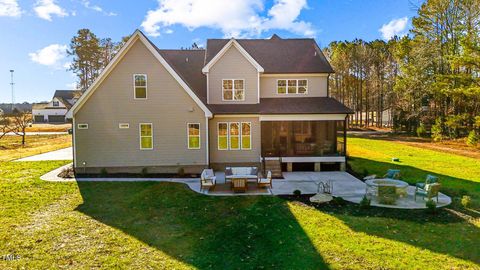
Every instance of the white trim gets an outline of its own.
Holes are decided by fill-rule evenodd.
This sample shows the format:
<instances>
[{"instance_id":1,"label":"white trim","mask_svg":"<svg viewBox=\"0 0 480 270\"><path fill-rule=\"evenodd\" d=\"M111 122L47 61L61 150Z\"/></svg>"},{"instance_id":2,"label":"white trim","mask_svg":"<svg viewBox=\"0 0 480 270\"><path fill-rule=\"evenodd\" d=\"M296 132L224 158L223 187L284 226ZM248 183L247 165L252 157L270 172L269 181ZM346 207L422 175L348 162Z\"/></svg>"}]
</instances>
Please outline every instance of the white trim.
<instances>
[{"instance_id":1,"label":"white trim","mask_svg":"<svg viewBox=\"0 0 480 270\"><path fill-rule=\"evenodd\" d=\"M241 150L241 122L228 122L228 130L229 145L229 149L227 150L233 151L237 151ZM238 132L239 134L234 136L234 137L238 136L238 148L234 149L231 146L230 142L230 138L232 137L230 133L231 127L230 129L231 124L238 124Z\"/></svg>"},{"instance_id":2,"label":"white trim","mask_svg":"<svg viewBox=\"0 0 480 270\"><path fill-rule=\"evenodd\" d=\"M203 67L202 72L205 73L209 72L209 70L232 46L236 47L245 58L256 68L258 72L264 72L264 69L256 61L233 37L207 64Z\"/></svg>"},{"instance_id":3,"label":"white trim","mask_svg":"<svg viewBox=\"0 0 480 270\"><path fill-rule=\"evenodd\" d=\"M209 121L208 117L205 117L205 122L206 120L205 127L205 138L206 160L206 164L209 165L209 150L210 152L209 145L209 140L210 142L209 135Z\"/></svg>"},{"instance_id":4,"label":"white trim","mask_svg":"<svg viewBox=\"0 0 480 270\"><path fill-rule=\"evenodd\" d=\"M260 74L258 71L257 76L257 96L258 94L257 99L257 103L260 103Z\"/></svg>"},{"instance_id":5,"label":"white trim","mask_svg":"<svg viewBox=\"0 0 480 270\"><path fill-rule=\"evenodd\" d=\"M239 79L241 78L233 79L228 78L226 79L222 79L222 101L231 102L238 102L245 101L246 90L245 89L245 79ZM224 81L232 81L232 99L230 100L224 99L224 90L223 86ZM239 89L239 90L243 90L243 98L239 100L234 99L235 95L235 81L243 81L243 89Z\"/></svg>"},{"instance_id":6,"label":"white trim","mask_svg":"<svg viewBox=\"0 0 480 270\"><path fill-rule=\"evenodd\" d=\"M89 128L89 127L88 123L79 123L77 126L78 129L85 130ZM81 127L82 126L84 127Z\"/></svg>"},{"instance_id":7,"label":"white trim","mask_svg":"<svg viewBox=\"0 0 480 270\"><path fill-rule=\"evenodd\" d=\"M207 91L207 104L211 103L210 102L210 98L209 91L210 93L209 86L209 73L205 73L206 77Z\"/></svg>"},{"instance_id":8,"label":"white trim","mask_svg":"<svg viewBox=\"0 0 480 270\"><path fill-rule=\"evenodd\" d=\"M276 95L308 95L308 79L306 78L299 78L297 79L287 78L276 79ZM296 82L296 92L294 93L289 93L288 90L288 82L295 80ZM299 84L298 84L300 80L305 80L307 83L305 87L306 89L305 93L300 93L298 92L299 86ZM286 90L285 88L285 93L279 93L278 91L278 87L279 89L278 83L281 79L282 80L286 81L286 86L285 84Z\"/></svg>"},{"instance_id":9,"label":"white trim","mask_svg":"<svg viewBox=\"0 0 480 270\"><path fill-rule=\"evenodd\" d=\"M129 123L119 123L118 126L119 129L129 129Z\"/></svg>"},{"instance_id":10,"label":"white trim","mask_svg":"<svg viewBox=\"0 0 480 270\"><path fill-rule=\"evenodd\" d=\"M197 150L201 149L201 127L200 123L187 123L187 148L190 150ZM199 140L199 144L198 148L191 148L189 144L190 140L189 141L190 137L189 130L189 125L198 125L199 134L198 135ZM195 136L197 135L193 135L191 136Z\"/></svg>"},{"instance_id":11,"label":"white trim","mask_svg":"<svg viewBox=\"0 0 480 270\"><path fill-rule=\"evenodd\" d=\"M75 119L72 119L72 127L73 135L72 133L73 139L73 145L72 150L73 154L74 170L77 166L76 148L76 126Z\"/></svg>"},{"instance_id":12,"label":"white trim","mask_svg":"<svg viewBox=\"0 0 480 270\"><path fill-rule=\"evenodd\" d=\"M148 78L147 74L133 74L133 81L134 99L137 100L147 100L148 98ZM145 98L137 98L136 95L136 91L135 78L137 76L145 76Z\"/></svg>"},{"instance_id":13,"label":"white trim","mask_svg":"<svg viewBox=\"0 0 480 270\"><path fill-rule=\"evenodd\" d=\"M154 135L153 124L151 123L139 123L139 149L142 150L153 150L154 146ZM150 125L151 129L151 136L142 136L145 137L151 137L152 142L151 143L151 148L142 148L142 144L141 139L142 139L141 130L141 126L143 125Z\"/></svg>"},{"instance_id":14,"label":"white trim","mask_svg":"<svg viewBox=\"0 0 480 270\"><path fill-rule=\"evenodd\" d=\"M254 117L258 117L261 115L257 114L231 114L233 115L225 114L218 114L220 115L215 115L215 118L239 118Z\"/></svg>"},{"instance_id":15,"label":"white trim","mask_svg":"<svg viewBox=\"0 0 480 270\"><path fill-rule=\"evenodd\" d=\"M73 118L74 114L78 111L93 93L113 69L120 61L132 46L136 40L140 40L149 50L155 57L167 70L177 81L204 112L206 117L212 117L212 113L210 111L188 86L179 76L158 52L142 33L137 29L131 37L117 54L102 72L94 82L67 113L67 118Z\"/></svg>"},{"instance_id":16,"label":"white trim","mask_svg":"<svg viewBox=\"0 0 480 270\"><path fill-rule=\"evenodd\" d=\"M328 77L329 73L289 73L275 74L269 73L267 74L263 73L259 75L262 77L280 77L284 78L293 77Z\"/></svg>"},{"instance_id":17,"label":"white trim","mask_svg":"<svg viewBox=\"0 0 480 270\"><path fill-rule=\"evenodd\" d=\"M227 122L217 122L217 149L220 151L224 151L229 150L229 123ZM226 135L225 135L227 139L227 145L226 149L220 149L220 141L219 128L220 124L226 124L227 126ZM224 135L221 136L224 137Z\"/></svg>"},{"instance_id":18,"label":"white trim","mask_svg":"<svg viewBox=\"0 0 480 270\"><path fill-rule=\"evenodd\" d=\"M345 156L321 156L317 157L281 157L282 163L293 162L291 163L302 162L345 162L346 159Z\"/></svg>"},{"instance_id":19,"label":"white trim","mask_svg":"<svg viewBox=\"0 0 480 270\"><path fill-rule=\"evenodd\" d=\"M260 121L311 121L332 120L340 120L344 121L347 114L285 114L275 115L271 114L273 115L261 115L260 117Z\"/></svg>"},{"instance_id":20,"label":"white trim","mask_svg":"<svg viewBox=\"0 0 480 270\"><path fill-rule=\"evenodd\" d=\"M252 148L252 122L241 122L240 125L240 137L241 150L251 150ZM244 148L243 145L243 124L248 124L250 128L249 140L250 141L249 143L250 147L248 148Z\"/></svg>"}]
</instances>

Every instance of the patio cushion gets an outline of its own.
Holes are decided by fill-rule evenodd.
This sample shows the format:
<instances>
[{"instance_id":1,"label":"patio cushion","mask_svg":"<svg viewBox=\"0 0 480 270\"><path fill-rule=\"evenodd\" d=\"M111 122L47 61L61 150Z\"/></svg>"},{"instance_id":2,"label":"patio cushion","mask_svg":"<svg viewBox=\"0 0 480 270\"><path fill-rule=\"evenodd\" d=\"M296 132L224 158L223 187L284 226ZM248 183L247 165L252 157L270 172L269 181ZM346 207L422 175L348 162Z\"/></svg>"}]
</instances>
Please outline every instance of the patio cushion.
<instances>
[{"instance_id":1,"label":"patio cushion","mask_svg":"<svg viewBox=\"0 0 480 270\"><path fill-rule=\"evenodd\" d=\"M258 173L258 168L256 167L251 167L250 171L250 175L257 175Z\"/></svg>"},{"instance_id":2,"label":"patio cushion","mask_svg":"<svg viewBox=\"0 0 480 270\"><path fill-rule=\"evenodd\" d=\"M225 170L225 175L228 176L233 174L232 171L233 170L229 167L228 166Z\"/></svg>"},{"instance_id":3,"label":"patio cushion","mask_svg":"<svg viewBox=\"0 0 480 270\"><path fill-rule=\"evenodd\" d=\"M266 184L270 183L270 179L266 178L263 178L259 179L258 183L262 184Z\"/></svg>"}]
</instances>

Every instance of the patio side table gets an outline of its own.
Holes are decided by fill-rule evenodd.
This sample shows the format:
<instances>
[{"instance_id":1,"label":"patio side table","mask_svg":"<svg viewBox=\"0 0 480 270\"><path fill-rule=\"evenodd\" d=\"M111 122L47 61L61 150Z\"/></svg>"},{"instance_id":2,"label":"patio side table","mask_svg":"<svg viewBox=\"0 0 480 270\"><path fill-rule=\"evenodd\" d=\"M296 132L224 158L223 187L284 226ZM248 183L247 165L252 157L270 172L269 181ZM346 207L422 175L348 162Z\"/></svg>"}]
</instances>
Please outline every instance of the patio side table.
<instances>
[{"instance_id":1,"label":"patio side table","mask_svg":"<svg viewBox=\"0 0 480 270\"><path fill-rule=\"evenodd\" d=\"M245 178L232 178L232 183L233 191L236 193L240 192L245 193L247 190L247 179Z\"/></svg>"}]
</instances>

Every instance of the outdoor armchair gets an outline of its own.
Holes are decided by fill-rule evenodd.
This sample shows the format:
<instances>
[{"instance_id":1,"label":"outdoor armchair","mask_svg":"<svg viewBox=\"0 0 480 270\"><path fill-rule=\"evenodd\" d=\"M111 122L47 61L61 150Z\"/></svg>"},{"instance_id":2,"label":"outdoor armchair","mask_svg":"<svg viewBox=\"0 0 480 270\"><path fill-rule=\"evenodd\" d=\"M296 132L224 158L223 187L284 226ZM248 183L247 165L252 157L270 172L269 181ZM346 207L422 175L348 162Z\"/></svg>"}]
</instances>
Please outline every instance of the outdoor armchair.
<instances>
[{"instance_id":1,"label":"outdoor armchair","mask_svg":"<svg viewBox=\"0 0 480 270\"><path fill-rule=\"evenodd\" d=\"M416 183L416 187L423 189L424 189L427 184L437 183L439 178L433 175L428 174L424 182Z\"/></svg>"},{"instance_id":2,"label":"outdoor armchair","mask_svg":"<svg viewBox=\"0 0 480 270\"><path fill-rule=\"evenodd\" d=\"M438 198L440 187L441 186L440 183L429 183L431 184L426 184L424 189L417 187L416 188L414 198L416 202L416 199L417 195L422 197L425 199L426 197L428 201L429 200L436 197L437 204L438 202Z\"/></svg>"},{"instance_id":3,"label":"outdoor armchair","mask_svg":"<svg viewBox=\"0 0 480 270\"><path fill-rule=\"evenodd\" d=\"M258 180L257 184L259 188L262 187L268 187L272 188L272 175L271 171L268 171L267 173L267 177L265 178L258 178Z\"/></svg>"},{"instance_id":4,"label":"outdoor armchair","mask_svg":"<svg viewBox=\"0 0 480 270\"><path fill-rule=\"evenodd\" d=\"M388 169L387 173L383 176L384 178L391 179L398 179L396 180L400 179L400 170L396 169Z\"/></svg>"},{"instance_id":5,"label":"outdoor armchair","mask_svg":"<svg viewBox=\"0 0 480 270\"><path fill-rule=\"evenodd\" d=\"M214 174L213 169L204 169L201 174L201 177L200 182L201 186L200 188L201 190L206 189L210 190L210 189L215 187L216 183L216 177Z\"/></svg>"}]
</instances>

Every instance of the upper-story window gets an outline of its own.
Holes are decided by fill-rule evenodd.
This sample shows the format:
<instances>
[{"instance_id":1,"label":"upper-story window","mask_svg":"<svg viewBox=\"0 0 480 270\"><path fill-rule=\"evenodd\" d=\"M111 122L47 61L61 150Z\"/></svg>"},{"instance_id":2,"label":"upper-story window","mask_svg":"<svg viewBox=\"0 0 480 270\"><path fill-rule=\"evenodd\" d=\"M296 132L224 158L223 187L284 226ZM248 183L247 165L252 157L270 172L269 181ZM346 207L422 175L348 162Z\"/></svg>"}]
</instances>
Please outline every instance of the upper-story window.
<instances>
[{"instance_id":1,"label":"upper-story window","mask_svg":"<svg viewBox=\"0 0 480 270\"><path fill-rule=\"evenodd\" d=\"M59 105L59 101L53 101L53 105L54 107L58 107Z\"/></svg>"},{"instance_id":2,"label":"upper-story window","mask_svg":"<svg viewBox=\"0 0 480 270\"><path fill-rule=\"evenodd\" d=\"M308 90L308 81L305 79L280 79L278 80L277 81L277 94L307 94Z\"/></svg>"},{"instance_id":3,"label":"upper-story window","mask_svg":"<svg viewBox=\"0 0 480 270\"><path fill-rule=\"evenodd\" d=\"M222 99L225 101L242 101L245 99L244 80L242 79L224 79L222 82Z\"/></svg>"},{"instance_id":4,"label":"upper-story window","mask_svg":"<svg viewBox=\"0 0 480 270\"><path fill-rule=\"evenodd\" d=\"M145 74L134 74L134 98L137 99L146 99L147 97L147 75Z\"/></svg>"}]
</instances>

